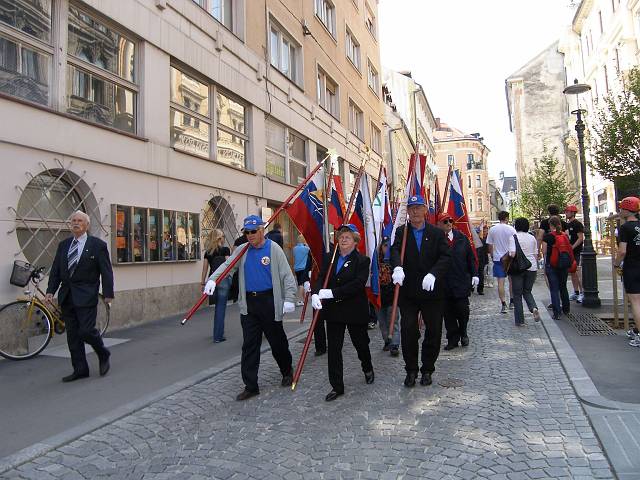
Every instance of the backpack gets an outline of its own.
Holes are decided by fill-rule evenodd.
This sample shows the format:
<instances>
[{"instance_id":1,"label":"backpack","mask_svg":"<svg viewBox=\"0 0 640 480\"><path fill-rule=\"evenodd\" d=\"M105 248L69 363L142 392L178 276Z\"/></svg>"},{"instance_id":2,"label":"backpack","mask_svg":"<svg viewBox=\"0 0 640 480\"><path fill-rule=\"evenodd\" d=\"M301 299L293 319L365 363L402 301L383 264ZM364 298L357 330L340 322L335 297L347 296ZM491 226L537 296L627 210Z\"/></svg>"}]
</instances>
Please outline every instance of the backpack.
<instances>
[{"instance_id":1,"label":"backpack","mask_svg":"<svg viewBox=\"0 0 640 480\"><path fill-rule=\"evenodd\" d=\"M553 268L564 269L572 270L576 264L571 244L567 236L563 233L551 232L555 239L550 258L550 263Z\"/></svg>"}]
</instances>

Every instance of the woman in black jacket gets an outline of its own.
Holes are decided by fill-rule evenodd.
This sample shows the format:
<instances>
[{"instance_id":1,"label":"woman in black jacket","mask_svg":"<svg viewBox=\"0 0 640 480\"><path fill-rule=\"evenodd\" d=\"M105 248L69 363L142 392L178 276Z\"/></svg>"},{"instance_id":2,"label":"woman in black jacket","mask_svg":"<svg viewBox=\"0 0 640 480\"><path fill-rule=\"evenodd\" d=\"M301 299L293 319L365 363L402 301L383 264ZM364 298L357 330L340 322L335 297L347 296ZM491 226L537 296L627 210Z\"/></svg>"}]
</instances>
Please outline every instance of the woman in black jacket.
<instances>
[{"instance_id":1,"label":"woman in black jacket","mask_svg":"<svg viewBox=\"0 0 640 480\"><path fill-rule=\"evenodd\" d=\"M357 251L356 246L360 239L356 226L351 224L341 226L336 233L338 240L338 250L329 277L327 288L321 288L329 266L325 264L313 291L312 300L313 309L322 310L322 314L327 326L328 354L328 367L329 379L332 389L326 397L326 401L332 401L344 393L342 348L343 348L345 328L347 329L360 360L367 384L374 383L374 374L369 347L368 324L369 319L368 302L365 286L369 277L370 259Z\"/></svg>"}]
</instances>

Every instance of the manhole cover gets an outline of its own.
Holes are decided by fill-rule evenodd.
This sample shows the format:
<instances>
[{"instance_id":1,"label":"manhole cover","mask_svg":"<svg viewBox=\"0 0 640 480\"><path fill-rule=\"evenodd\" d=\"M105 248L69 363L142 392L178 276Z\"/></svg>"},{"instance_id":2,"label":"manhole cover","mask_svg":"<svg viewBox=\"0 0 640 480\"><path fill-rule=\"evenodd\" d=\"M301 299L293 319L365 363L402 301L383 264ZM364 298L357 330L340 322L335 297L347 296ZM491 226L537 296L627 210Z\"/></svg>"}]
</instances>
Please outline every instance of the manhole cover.
<instances>
[{"instance_id":1,"label":"manhole cover","mask_svg":"<svg viewBox=\"0 0 640 480\"><path fill-rule=\"evenodd\" d=\"M612 330L608 324L593 314L589 313L568 313L567 317L569 321L576 329L579 335L584 336L593 336L597 335L601 336L610 335L616 335L616 333Z\"/></svg>"},{"instance_id":2,"label":"manhole cover","mask_svg":"<svg viewBox=\"0 0 640 480\"><path fill-rule=\"evenodd\" d=\"M437 382L440 386L447 388L460 387L464 385L464 382L460 379L449 377L447 377L442 379Z\"/></svg>"}]
</instances>

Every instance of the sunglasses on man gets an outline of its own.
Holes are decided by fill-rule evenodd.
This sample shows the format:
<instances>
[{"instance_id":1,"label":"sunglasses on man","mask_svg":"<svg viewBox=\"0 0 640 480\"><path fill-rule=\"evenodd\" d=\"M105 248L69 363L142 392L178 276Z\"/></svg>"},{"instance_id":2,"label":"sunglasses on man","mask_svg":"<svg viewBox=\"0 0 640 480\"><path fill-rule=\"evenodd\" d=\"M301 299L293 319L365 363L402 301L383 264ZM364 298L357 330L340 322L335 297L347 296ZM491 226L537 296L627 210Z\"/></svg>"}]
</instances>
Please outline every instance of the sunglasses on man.
<instances>
[{"instance_id":1,"label":"sunglasses on man","mask_svg":"<svg viewBox=\"0 0 640 480\"><path fill-rule=\"evenodd\" d=\"M245 234L256 234L258 230L245 230Z\"/></svg>"},{"instance_id":2,"label":"sunglasses on man","mask_svg":"<svg viewBox=\"0 0 640 480\"><path fill-rule=\"evenodd\" d=\"M448 219L444 220L442 220L441 223L444 224L453 224L453 221Z\"/></svg>"}]
</instances>

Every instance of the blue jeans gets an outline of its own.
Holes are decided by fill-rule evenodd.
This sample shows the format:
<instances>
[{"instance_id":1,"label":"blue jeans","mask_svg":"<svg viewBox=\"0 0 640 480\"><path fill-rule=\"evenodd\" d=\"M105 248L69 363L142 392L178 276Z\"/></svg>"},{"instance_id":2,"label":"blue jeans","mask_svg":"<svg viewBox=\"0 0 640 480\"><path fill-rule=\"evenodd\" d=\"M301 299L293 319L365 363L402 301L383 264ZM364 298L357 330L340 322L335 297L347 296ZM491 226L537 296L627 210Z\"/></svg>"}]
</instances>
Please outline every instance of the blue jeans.
<instances>
[{"instance_id":1,"label":"blue jeans","mask_svg":"<svg viewBox=\"0 0 640 480\"><path fill-rule=\"evenodd\" d=\"M228 297L231 286L231 277L229 276L218 285L217 284L214 293L216 299L213 328L213 337L214 341L220 341L224 336L224 326L227 302Z\"/></svg>"},{"instance_id":2,"label":"blue jeans","mask_svg":"<svg viewBox=\"0 0 640 480\"><path fill-rule=\"evenodd\" d=\"M381 307L377 314L378 324L385 344L388 341L390 321L391 320L392 306L390 305L385 307ZM400 344L400 309L398 308L393 330L393 336L390 345L398 348Z\"/></svg>"},{"instance_id":3,"label":"blue jeans","mask_svg":"<svg viewBox=\"0 0 640 480\"><path fill-rule=\"evenodd\" d=\"M545 272L547 276L554 316L559 317L561 313L570 313L570 302L567 287L568 269L557 269L550 266L547 261L545 264Z\"/></svg>"}]
</instances>

